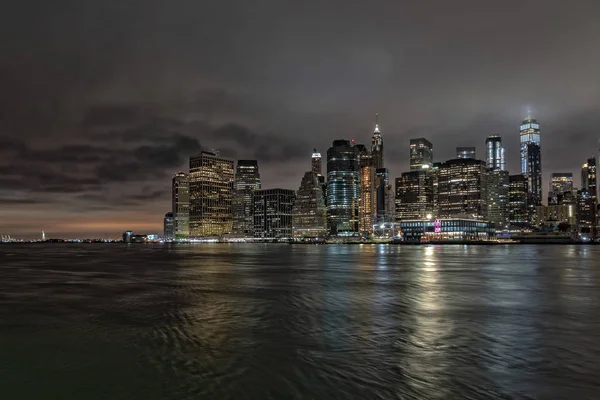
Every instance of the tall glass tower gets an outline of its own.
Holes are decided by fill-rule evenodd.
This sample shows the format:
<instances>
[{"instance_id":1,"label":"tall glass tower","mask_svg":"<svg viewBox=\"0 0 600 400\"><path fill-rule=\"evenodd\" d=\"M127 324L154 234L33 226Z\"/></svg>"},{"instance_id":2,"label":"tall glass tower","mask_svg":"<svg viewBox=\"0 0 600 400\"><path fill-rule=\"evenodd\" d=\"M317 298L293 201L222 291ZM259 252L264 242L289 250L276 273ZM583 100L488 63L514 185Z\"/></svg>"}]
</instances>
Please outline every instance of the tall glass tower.
<instances>
[{"instance_id":1,"label":"tall glass tower","mask_svg":"<svg viewBox=\"0 0 600 400\"><path fill-rule=\"evenodd\" d=\"M504 147L502 147L502 139L500 135L489 135L486 140L486 160L487 168L494 170L506 170L505 158L505 154Z\"/></svg>"},{"instance_id":2,"label":"tall glass tower","mask_svg":"<svg viewBox=\"0 0 600 400\"><path fill-rule=\"evenodd\" d=\"M350 234L358 232L359 188L359 152L356 146L352 145L349 140L334 140L332 147L327 150L327 222L329 230L333 234Z\"/></svg>"},{"instance_id":3,"label":"tall glass tower","mask_svg":"<svg viewBox=\"0 0 600 400\"><path fill-rule=\"evenodd\" d=\"M520 126L520 142L521 170L522 174L527 178L529 198L534 203L529 206L534 207L541 204L542 194L542 172L541 157L540 134L540 126L538 122L529 115ZM537 154L529 154L532 149Z\"/></svg>"},{"instance_id":4,"label":"tall glass tower","mask_svg":"<svg viewBox=\"0 0 600 400\"><path fill-rule=\"evenodd\" d=\"M252 237L254 228L253 209L253 195L255 190L261 189L261 184L258 164L257 160L238 160L235 176L233 191L232 211L233 215L233 233Z\"/></svg>"}]
</instances>

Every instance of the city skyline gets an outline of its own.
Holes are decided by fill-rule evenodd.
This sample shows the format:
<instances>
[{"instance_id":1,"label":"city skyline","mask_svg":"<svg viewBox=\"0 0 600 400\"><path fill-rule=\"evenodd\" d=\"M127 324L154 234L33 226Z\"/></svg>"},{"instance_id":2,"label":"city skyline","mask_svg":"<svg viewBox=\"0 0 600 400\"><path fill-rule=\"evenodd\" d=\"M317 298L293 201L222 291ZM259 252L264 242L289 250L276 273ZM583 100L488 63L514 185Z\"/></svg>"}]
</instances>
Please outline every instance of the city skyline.
<instances>
[{"instance_id":1,"label":"city skyline","mask_svg":"<svg viewBox=\"0 0 600 400\"><path fill-rule=\"evenodd\" d=\"M434 144L434 161L453 159L457 147L475 146L481 159L487 134L502 134L509 173L519 173L519 125L529 109L542 126L543 196L545 202L552 172L571 172L578 187L582 163L597 152L600 98L595 72L600 59L594 50L600 28L593 19L600 11L600 4L590 2L573 7L560 1L507 2L495 4L467 1L412 4L377 2L350 7L334 2L325 5L310 1L284 7L267 1L256 4L215 4L210 14L197 4L173 3L166 7L89 1L84 8L74 4L57 7L40 2L33 16L31 3L14 5L3 17L5 53L0 63L3 91L0 95L0 234L31 238L39 237L43 229L49 237L118 237L121 231L159 232L170 203L170 180L177 171L185 171L189 156L214 149L230 159L258 159L263 187L297 189L315 147L323 156L334 139L352 139L370 146L377 112L385 147L385 163L391 181L408 171L407 142L412 138L426 138ZM522 15L533 15L547 23L532 30L522 30Z\"/></svg>"}]
</instances>

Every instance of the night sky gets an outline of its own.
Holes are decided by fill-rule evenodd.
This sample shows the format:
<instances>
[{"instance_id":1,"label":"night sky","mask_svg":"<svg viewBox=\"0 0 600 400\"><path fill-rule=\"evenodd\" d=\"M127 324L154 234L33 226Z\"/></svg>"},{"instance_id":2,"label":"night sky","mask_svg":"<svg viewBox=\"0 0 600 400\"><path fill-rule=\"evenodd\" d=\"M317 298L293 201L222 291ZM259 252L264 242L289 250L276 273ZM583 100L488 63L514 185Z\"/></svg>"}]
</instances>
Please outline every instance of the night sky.
<instances>
[{"instance_id":1,"label":"night sky","mask_svg":"<svg viewBox=\"0 0 600 400\"><path fill-rule=\"evenodd\" d=\"M127 228L141 233L162 232L162 218L170 209L171 174L186 169L189 156L202 150L218 149L225 157L258 159L264 187L298 188L303 173L309 169L313 146L324 154L335 138L351 138L370 145L375 113L379 111L385 149L385 162L393 178L408 169L408 142L410 137L425 137L433 142L435 162L455 157L455 146L477 146L478 157L483 157L484 138L493 132L503 135L510 173L518 173L518 128L529 108L541 124L544 197L551 172L573 172L578 186L581 164L596 151L600 134L600 23L600 0L483 1L479 0L398 1L319 0L273 1L27 0L9 2L0 15L0 233L37 238L44 229L48 237L117 236Z\"/></svg>"}]
</instances>

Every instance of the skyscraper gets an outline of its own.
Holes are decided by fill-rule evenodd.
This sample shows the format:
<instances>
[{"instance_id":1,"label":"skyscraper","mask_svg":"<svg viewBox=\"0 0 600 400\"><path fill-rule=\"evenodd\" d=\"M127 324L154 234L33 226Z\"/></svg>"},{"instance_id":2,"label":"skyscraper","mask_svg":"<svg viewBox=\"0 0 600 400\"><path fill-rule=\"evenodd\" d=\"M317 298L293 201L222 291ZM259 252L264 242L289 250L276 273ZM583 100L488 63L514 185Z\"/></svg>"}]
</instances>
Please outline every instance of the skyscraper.
<instances>
[{"instance_id":1,"label":"skyscraper","mask_svg":"<svg viewBox=\"0 0 600 400\"><path fill-rule=\"evenodd\" d=\"M445 218L464 217L480 219L485 219L487 216L487 198L486 194L487 186L487 171L485 162L480 160L472 159L453 159L445 162L440 165L438 173L438 211L437 218Z\"/></svg>"},{"instance_id":2,"label":"skyscraper","mask_svg":"<svg viewBox=\"0 0 600 400\"><path fill-rule=\"evenodd\" d=\"M234 164L232 160L220 157L213 153L203 151L200 155L191 157L190 162L189 186L190 190L190 236L195 237L218 236L232 232L232 207L234 172Z\"/></svg>"},{"instance_id":3,"label":"skyscraper","mask_svg":"<svg viewBox=\"0 0 600 400\"><path fill-rule=\"evenodd\" d=\"M375 182L376 196L376 209L377 223L392 222L395 220L394 198L393 189L389 182L389 174L387 168L378 168L375 170L376 178Z\"/></svg>"},{"instance_id":4,"label":"skyscraper","mask_svg":"<svg viewBox=\"0 0 600 400\"><path fill-rule=\"evenodd\" d=\"M587 162L583 164L582 169L582 177L581 181L582 185L582 189L587 190L589 196L593 199L597 199L597 180L596 159L593 155L591 158L587 159Z\"/></svg>"},{"instance_id":5,"label":"skyscraper","mask_svg":"<svg viewBox=\"0 0 600 400\"><path fill-rule=\"evenodd\" d=\"M359 232L370 232L371 234L373 225L376 221L377 207L376 168L370 165L360 167L359 184Z\"/></svg>"},{"instance_id":6,"label":"skyscraper","mask_svg":"<svg viewBox=\"0 0 600 400\"><path fill-rule=\"evenodd\" d=\"M378 124L378 114L376 114L376 121L373 135L372 140L371 152L373 159L373 166L376 168L384 168L383 155L383 139Z\"/></svg>"},{"instance_id":7,"label":"skyscraper","mask_svg":"<svg viewBox=\"0 0 600 400\"><path fill-rule=\"evenodd\" d=\"M528 197L528 184L527 179L523 174L509 175L509 222L512 224L517 224L521 225L526 224L529 220L527 203Z\"/></svg>"},{"instance_id":8,"label":"skyscraper","mask_svg":"<svg viewBox=\"0 0 600 400\"><path fill-rule=\"evenodd\" d=\"M476 159L476 148L474 147L458 147L456 148L457 158L461 159L470 158Z\"/></svg>"},{"instance_id":9,"label":"skyscraper","mask_svg":"<svg viewBox=\"0 0 600 400\"><path fill-rule=\"evenodd\" d=\"M327 214L328 228L332 234L344 233L349 234L358 232L359 179L359 153L356 147L351 144L349 140L334 140L332 147L327 150Z\"/></svg>"},{"instance_id":10,"label":"skyscraper","mask_svg":"<svg viewBox=\"0 0 600 400\"><path fill-rule=\"evenodd\" d=\"M172 181L172 207L174 230L174 238L183 239L189 237L189 213L190 203L189 178L187 174L182 172L174 174Z\"/></svg>"},{"instance_id":11,"label":"skyscraper","mask_svg":"<svg viewBox=\"0 0 600 400\"><path fill-rule=\"evenodd\" d=\"M322 166L321 155L317 150L315 147L312 154L311 167L312 172L316 175L319 176L323 175L322 174Z\"/></svg>"},{"instance_id":12,"label":"skyscraper","mask_svg":"<svg viewBox=\"0 0 600 400\"><path fill-rule=\"evenodd\" d=\"M261 184L258 163L256 160L238 160L236 170L234 184L232 206L233 222L233 226L232 230L235 234L247 236L253 236L254 226L252 200L253 202L253 192L261 188Z\"/></svg>"},{"instance_id":13,"label":"skyscraper","mask_svg":"<svg viewBox=\"0 0 600 400\"><path fill-rule=\"evenodd\" d=\"M324 198L320 183L316 174L312 171L305 173L297 192L292 211L292 234L294 238L313 238L326 236L327 232L326 210Z\"/></svg>"},{"instance_id":14,"label":"skyscraper","mask_svg":"<svg viewBox=\"0 0 600 400\"><path fill-rule=\"evenodd\" d=\"M395 199L395 215L397 220L424 219L429 215L433 213L433 176L426 170L417 170L403 173L400 178L396 178L395 187L396 194Z\"/></svg>"},{"instance_id":15,"label":"skyscraper","mask_svg":"<svg viewBox=\"0 0 600 400\"><path fill-rule=\"evenodd\" d=\"M172 212L170 212L165 214L164 221L163 238L167 241L173 240L175 238L175 234L174 217Z\"/></svg>"},{"instance_id":16,"label":"skyscraper","mask_svg":"<svg viewBox=\"0 0 600 400\"><path fill-rule=\"evenodd\" d=\"M497 169L488 169L487 186L487 220L495 224L499 227L503 227L508 223L509 213L509 175L508 171Z\"/></svg>"},{"instance_id":17,"label":"skyscraper","mask_svg":"<svg viewBox=\"0 0 600 400\"><path fill-rule=\"evenodd\" d=\"M573 180L573 173L553 173L551 176L551 181L548 198L548 205L558 205L562 204L564 198L566 193L572 193L574 189Z\"/></svg>"},{"instance_id":18,"label":"skyscraper","mask_svg":"<svg viewBox=\"0 0 600 400\"><path fill-rule=\"evenodd\" d=\"M410 169L413 170L418 170L418 169L431 167L433 163L433 144L426 139L422 138L418 138L416 139L410 139Z\"/></svg>"},{"instance_id":19,"label":"skyscraper","mask_svg":"<svg viewBox=\"0 0 600 400\"><path fill-rule=\"evenodd\" d=\"M541 204L542 194L542 169L541 158L540 135L540 124L529 115L520 126L520 141L521 163L521 173L527 177L529 198L530 218L534 219L536 207Z\"/></svg>"},{"instance_id":20,"label":"skyscraper","mask_svg":"<svg viewBox=\"0 0 600 400\"><path fill-rule=\"evenodd\" d=\"M487 168L494 170L506 170L504 147L502 147L502 139L500 135L489 135L486 140L486 158Z\"/></svg>"},{"instance_id":21,"label":"skyscraper","mask_svg":"<svg viewBox=\"0 0 600 400\"><path fill-rule=\"evenodd\" d=\"M255 190L253 195L254 221L254 238L269 238L273 239L280 238L292 238L292 212L295 195L295 191L277 188L275 189L265 189Z\"/></svg>"}]
</instances>

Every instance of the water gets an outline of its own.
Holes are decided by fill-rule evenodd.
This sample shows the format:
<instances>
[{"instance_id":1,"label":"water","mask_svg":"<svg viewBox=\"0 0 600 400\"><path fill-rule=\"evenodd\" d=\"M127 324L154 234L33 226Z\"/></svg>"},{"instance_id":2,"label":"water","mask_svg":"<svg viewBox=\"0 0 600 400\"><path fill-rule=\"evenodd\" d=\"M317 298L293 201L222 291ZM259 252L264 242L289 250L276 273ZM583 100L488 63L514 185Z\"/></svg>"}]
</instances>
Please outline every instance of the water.
<instances>
[{"instance_id":1,"label":"water","mask_svg":"<svg viewBox=\"0 0 600 400\"><path fill-rule=\"evenodd\" d=\"M87 245L5 245L0 247L0 391L3 399L387 399L600 399L600 246L361 246L221 245L171 246L149 245L91 244Z\"/></svg>"}]
</instances>

